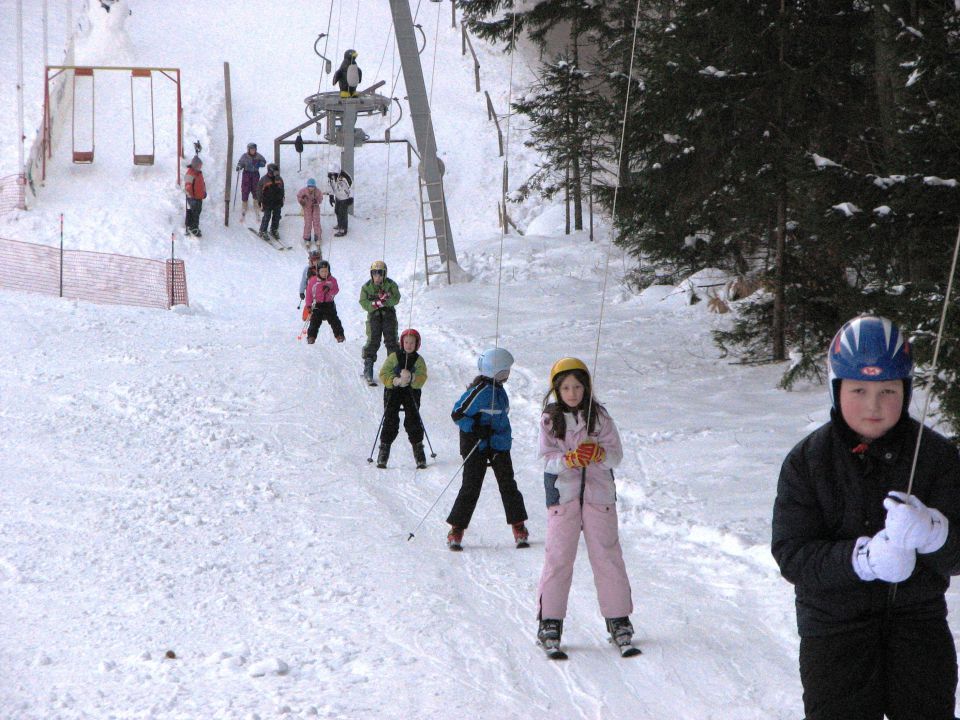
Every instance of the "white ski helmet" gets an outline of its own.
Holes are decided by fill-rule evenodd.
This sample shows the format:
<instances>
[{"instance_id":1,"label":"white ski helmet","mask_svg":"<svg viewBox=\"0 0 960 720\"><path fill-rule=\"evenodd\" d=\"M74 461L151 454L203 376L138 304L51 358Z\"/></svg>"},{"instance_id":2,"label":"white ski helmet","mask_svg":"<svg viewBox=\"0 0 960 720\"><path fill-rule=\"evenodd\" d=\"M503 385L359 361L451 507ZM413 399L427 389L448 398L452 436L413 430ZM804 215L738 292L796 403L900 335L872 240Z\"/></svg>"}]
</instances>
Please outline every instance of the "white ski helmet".
<instances>
[{"instance_id":1,"label":"white ski helmet","mask_svg":"<svg viewBox=\"0 0 960 720\"><path fill-rule=\"evenodd\" d=\"M480 372L484 377L488 377L500 382L504 381L509 375L511 367L514 362L513 355L503 348L494 347L483 351L479 357L478 362L478 368Z\"/></svg>"}]
</instances>

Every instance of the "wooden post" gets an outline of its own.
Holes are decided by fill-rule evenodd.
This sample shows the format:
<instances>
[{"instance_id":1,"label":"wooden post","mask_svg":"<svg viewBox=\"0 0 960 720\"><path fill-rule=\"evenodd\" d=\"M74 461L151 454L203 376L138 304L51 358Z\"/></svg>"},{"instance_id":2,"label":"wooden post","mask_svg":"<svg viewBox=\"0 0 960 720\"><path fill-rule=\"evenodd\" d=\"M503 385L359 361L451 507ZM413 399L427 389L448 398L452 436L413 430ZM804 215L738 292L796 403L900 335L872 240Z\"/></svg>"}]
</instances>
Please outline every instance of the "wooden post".
<instances>
[{"instance_id":1,"label":"wooden post","mask_svg":"<svg viewBox=\"0 0 960 720\"><path fill-rule=\"evenodd\" d=\"M227 159L225 171L224 212L224 225L229 226L230 209L233 163L233 149L234 143L232 113L232 101L229 62L223 62L224 76L225 100L227 131Z\"/></svg>"}]
</instances>

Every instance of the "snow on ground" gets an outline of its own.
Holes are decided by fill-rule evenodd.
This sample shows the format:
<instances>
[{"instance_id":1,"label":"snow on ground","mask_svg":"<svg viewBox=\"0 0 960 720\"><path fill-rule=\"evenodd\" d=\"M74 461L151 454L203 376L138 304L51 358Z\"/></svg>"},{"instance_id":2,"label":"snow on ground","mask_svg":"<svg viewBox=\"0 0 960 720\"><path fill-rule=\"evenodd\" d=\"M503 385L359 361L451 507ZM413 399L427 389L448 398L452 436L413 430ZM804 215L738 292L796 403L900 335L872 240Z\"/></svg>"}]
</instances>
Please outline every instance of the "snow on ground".
<instances>
[{"instance_id":1,"label":"snow on ground","mask_svg":"<svg viewBox=\"0 0 960 720\"><path fill-rule=\"evenodd\" d=\"M620 286L626 260L584 236L556 236L557 211L549 208L527 237L498 236L495 209L501 164L493 130L443 5L424 4L419 21L430 28L441 11L434 105L460 262L472 282L426 287L417 257L416 176L396 147L389 157L381 145L357 151L357 209L348 237L332 240L326 215L324 250L343 289L338 303L348 342L337 346L325 327L314 347L296 341L302 252L277 253L237 224L221 226L224 162L222 60L231 61L237 149L252 138L269 150L269 140L302 120L302 98L316 90L319 64L310 48L328 18L328 3L281 3L264 12L245 3L134 3L127 23L136 63L183 67L186 140L201 139L211 197L203 210L203 239L182 239L182 198L173 183L172 133L158 130L158 162L151 169L130 167L126 104L98 117L98 160L91 166L72 166L61 146L36 208L0 219L0 236L54 243L62 211L69 246L164 258L172 230L186 264L192 306L169 312L113 307L0 291L0 604L7 609L0 624L0 716L14 718L412 718L795 718L801 714L791 589L779 576L768 551L769 520L779 463L791 446L828 415L823 388L778 392L779 367L743 367L718 357L708 332L719 320L672 288L652 288L637 296ZM586 558L579 557L564 636L571 661L550 664L535 645L535 597L545 530L540 466L535 457L536 422L553 360L576 353L594 368L598 393L620 426L627 455L618 476L622 541L634 593L640 658L625 662L606 644ZM518 358L510 383L515 465L531 519L532 550L514 551L493 481L489 480L460 555L445 550L445 518L459 484L457 438L448 409L474 374L476 354L496 339ZM367 463L382 409L380 393L360 380L363 314L355 299L371 261L383 255L401 287L400 323L420 328L430 378L423 395L424 418L436 459L419 472L402 434L384 472ZM390 22L385 6L343 1L332 15L341 28L333 57L355 46L372 83ZM336 156L308 147L302 173L291 150L281 158L290 197L310 175L320 177ZM505 108L508 60L478 43L486 81ZM518 140L512 151L515 178L534 165ZM289 205L280 232L295 242L301 225ZM596 363L597 324L607 269L608 288ZM453 479L411 542L406 538ZM387 122L374 120L367 129L376 138ZM530 78L518 63L517 88Z\"/></svg>"}]
</instances>

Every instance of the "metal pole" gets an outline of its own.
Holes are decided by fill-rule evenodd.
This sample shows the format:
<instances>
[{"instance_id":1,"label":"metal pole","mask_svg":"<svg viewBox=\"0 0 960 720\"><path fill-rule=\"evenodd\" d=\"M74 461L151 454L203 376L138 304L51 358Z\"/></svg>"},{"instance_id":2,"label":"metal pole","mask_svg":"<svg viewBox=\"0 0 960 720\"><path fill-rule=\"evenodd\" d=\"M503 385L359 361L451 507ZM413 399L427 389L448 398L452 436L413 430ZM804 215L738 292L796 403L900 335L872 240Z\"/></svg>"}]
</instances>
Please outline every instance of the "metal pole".
<instances>
[{"instance_id":1,"label":"metal pole","mask_svg":"<svg viewBox=\"0 0 960 720\"><path fill-rule=\"evenodd\" d=\"M60 215L60 242L59 265L59 296L63 298L63 270L64 248L64 238L63 234L64 216L62 212Z\"/></svg>"},{"instance_id":2,"label":"metal pole","mask_svg":"<svg viewBox=\"0 0 960 720\"><path fill-rule=\"evenodd\" d=\"M17 97L18 119L18 174L23 174L25 161L24 146L25 137L24 132L23 66L24 59L23 52L23 0L17 0L16 8L17 22Z\"/></svg>"},{"instance_id":3,"label":"metal pole","mask_svg":"<svg viewBox=\"0 0 960 720\"><path fill-rule=\"evenodd\" d=\"M385 420L386 408L385 406L384 412L381 418L375 438L369 455L367 461L371 463L373 462L373 453L375 449Z\"/></svg>"}]
</instances>

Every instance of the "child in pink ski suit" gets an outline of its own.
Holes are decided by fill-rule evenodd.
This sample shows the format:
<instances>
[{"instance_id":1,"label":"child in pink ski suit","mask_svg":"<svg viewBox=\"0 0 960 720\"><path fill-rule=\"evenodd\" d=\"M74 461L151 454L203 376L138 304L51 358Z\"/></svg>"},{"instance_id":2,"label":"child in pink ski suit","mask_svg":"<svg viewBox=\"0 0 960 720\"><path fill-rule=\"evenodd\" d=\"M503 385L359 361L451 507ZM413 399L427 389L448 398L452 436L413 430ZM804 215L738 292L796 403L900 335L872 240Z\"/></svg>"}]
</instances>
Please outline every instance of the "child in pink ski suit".
<instances>
[{"instance_id":1,"label":"child in pink ski suit","mask_svg":"<svg viewBox=\"0 0 960 720\"><path fill-rule=\"evenodd\" d=\"M615 484L612 470L623 459L621 442L614 420L592 396L591 379L585 363L575 358L562 358L551 368L551 389L546 399L555 394L556 402L545 405L540 424L539 455L546 461L544 478L547 507L547 527L544 564L538 590L538 638L546 648L548 640L559 645L581 530L585 540L601 610L612 638L620 645L628 644L633 632L628 616L633 610L631 590L624 563L618 533Z\"/></svg>"},{"instance_id":2,"label":"child in pink ski suit","mask_svg":"<svg viewBox=\"0 0 960 720\"><path fill-rule=\"evenodd\" d=\"M309 247L312 240L316 242L319 249L322 238L320 219L320 204L324 194L317 186L315 178L309 178L306 186L297 192L297 199L303 211L304 222L303 235L303 243Z\"/></svg>"}]
</instances>

